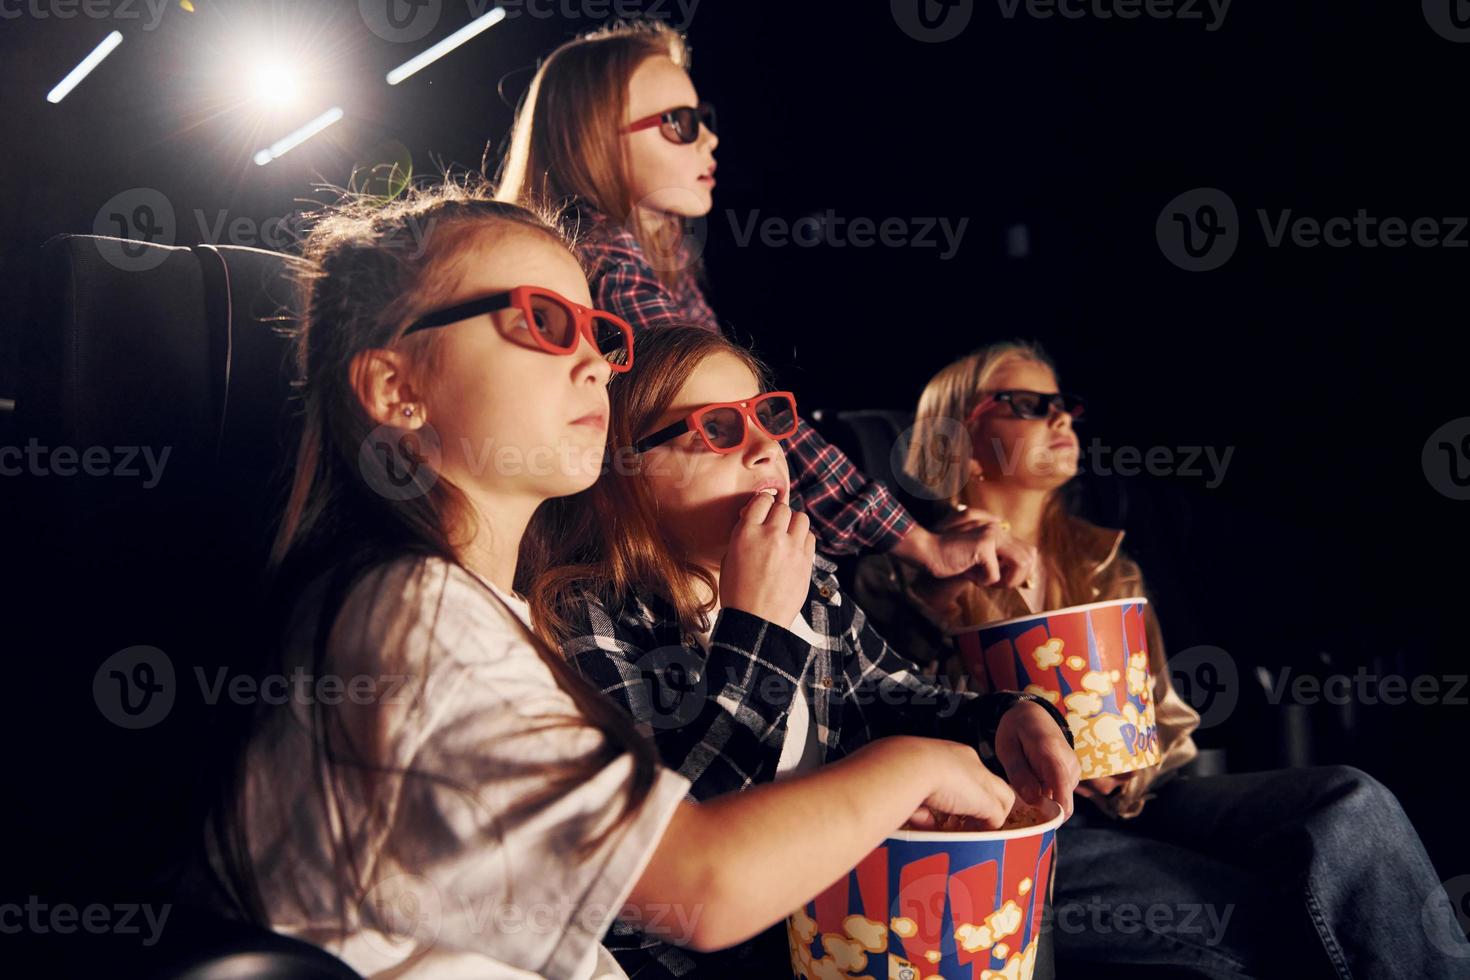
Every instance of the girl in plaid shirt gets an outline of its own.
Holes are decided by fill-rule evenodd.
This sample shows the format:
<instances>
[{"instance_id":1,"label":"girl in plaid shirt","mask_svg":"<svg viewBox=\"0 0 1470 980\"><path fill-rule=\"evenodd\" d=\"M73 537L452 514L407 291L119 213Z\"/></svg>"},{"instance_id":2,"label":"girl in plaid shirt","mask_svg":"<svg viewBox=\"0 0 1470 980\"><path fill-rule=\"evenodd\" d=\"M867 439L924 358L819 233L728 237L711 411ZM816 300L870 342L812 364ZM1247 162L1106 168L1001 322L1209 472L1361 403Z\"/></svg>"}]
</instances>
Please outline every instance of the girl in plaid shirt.
<instances>
[{"instance_id":1,"label":"girl in plaid shirt","mask_svg":"<svg viewBox=\"0 0 1470 980\"><path fill-rule=\"evenodd\" d=\"M788 506L790 481L780 443L796 427L795 399L786 392L763 392L765 372L750 354L717 334L693 326L662 329L641 338L632 370L611 385L612 464L589 493L568 498L541 514L522 555L538 626L591 684L623 705L654 739L664 762L691 780L690 797L700 801L822 769L884 736L905 734L952 740L998 758L1017 794L1035 805L1050 797L1068 811L1079 768L1064 721L1051 705L1029 695L963 693L929 678L885 642L854 603L840 593L832 564L817 554L806 516ZM783 932L715 958L699 958L628 926L611 932L606 942L631 976L773 975L789 957ZM881 781L870 787L874 798L887 792Z\"/></svg>"},{"instance_id":2,"label":"girl in plaid shirt","mask_svg":"<svg viewBox=\"0 0 1470 980\"><path fill-rule=\"evenodd\" d=\"M498 190L500 198L532 206L568 207L596 304L628 321L637 332L683 322L719 333L719 324L700 287L701 263L685 237L684 221L707 216L713 205L715 136L713 108L699 101L687 71L689 53L682 38L660 22L606 28L561 46L539 68L515 123ZM917 524L884 484L870 480L801 418L784 446L792 476L791 503L806 513L825 553L838 556L870 551L890 553L941 579L963 574L980 584L1020 585L1030 573L1035 553L993 524L936 534Z\"/></svg>"}]
</instances>

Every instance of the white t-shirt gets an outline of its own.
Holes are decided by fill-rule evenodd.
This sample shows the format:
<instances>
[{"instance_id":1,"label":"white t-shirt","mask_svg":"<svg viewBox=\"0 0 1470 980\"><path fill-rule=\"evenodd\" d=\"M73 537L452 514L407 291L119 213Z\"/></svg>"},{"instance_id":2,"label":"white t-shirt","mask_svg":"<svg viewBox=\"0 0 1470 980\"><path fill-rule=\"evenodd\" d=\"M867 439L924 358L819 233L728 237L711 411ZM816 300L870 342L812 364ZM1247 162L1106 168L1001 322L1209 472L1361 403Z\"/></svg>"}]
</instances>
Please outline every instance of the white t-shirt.
<instances>
[{"instance_id":1,"label":"white t-shirt","mask_svg":"<svg viewBox=\"0 0 1470 980\"><path fill-rule=\"evenodd\" d=\"M776 771L777 779L815 768L821 764L822 749L815 724L811 721L810 696L810 685L804 673L794 694ZM790 631L809 644L816 645L822 642L799 612L789 627ZM720 607L717 602L709 617L711 631L694 630L707 654Z\"/></svg>"},{"instance_id":2,"label":"white t-shirt","mask_svg":"<svg viewBox=\"0 0 1470 980\"><path fill-rule=\"evenodd\" d=\"M384 766L446 776L469 792L427 778L379 774L375 819L368 822L368 776L349 780L340 809L317 792L308 728L312 699L328 704L327 688L307 681L308 696L295 695L250 746L246 804L250 851L272 928L324 946L363 975L426 980L544 976L580 979L626 976L599 944L651 856L690 783L672 770L661 769L642 809L586 859L576 859L572 849L609 825L620 809L633 762L626 753L559 795L514 815L511 810L547 786L547 765L574 761L603 744L601 733L584 725L543 727L550 717L577 717L575 706L526 638L529 611L523 601L507 596L512 614L471 573L443 562L401 560L369 574L346 598L329 643L330 673L342 679L332 708L356 746ZM345 891L329 857L329 827L350 827L363 879L374 884L347 910L347 933L339 928L337 903ZM292 635L310 637L310 622Z\"/></svg>"}]
</instances>

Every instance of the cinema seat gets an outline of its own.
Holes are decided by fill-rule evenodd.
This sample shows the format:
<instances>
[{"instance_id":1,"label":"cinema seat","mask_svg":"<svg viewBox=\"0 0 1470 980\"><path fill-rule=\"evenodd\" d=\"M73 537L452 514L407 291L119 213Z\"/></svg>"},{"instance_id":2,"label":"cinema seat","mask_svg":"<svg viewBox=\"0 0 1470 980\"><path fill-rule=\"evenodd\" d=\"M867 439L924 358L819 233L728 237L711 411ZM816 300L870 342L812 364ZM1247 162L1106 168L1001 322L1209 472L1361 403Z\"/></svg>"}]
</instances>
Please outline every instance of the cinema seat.
<instances>
[{"instance_id":1,"label":"cinema seat","mask_svg":"<svg viewBox=\"0 0 1470 980\"><path fill-rule=\"evenodd\" d=\"M214 678L219 670L243 672L260 650L241 641L261 613L256 601L270 528L295 432L290 402L289 323L281 318L292 309L291 257L236 247L166 247L87 236L61 236L43 246L43 287L52 299L45 316L22 327L14 429L20 443L106 450L149 447L165 461L152 485L124 475L44 476L23 481L18 561L27 571L15 608L23 609L21 650L67 650L68 657L37 656L37 690L81 692L34 705L33 730L63 732L79 748L67 782L36 807L37 853L69 853L66 865L23 870L61 894L126 896L130 901L168 902L199 841L213 760L211 735L227 712L210 703L197 677ZM109 717L94 678L111 654L140 644L157 648L171 666L173 704L161 721L133 731ZM196 976L331 976L343 973L206 973ZM252 952L274 963L270 949ZM132 975L118 963L113 975Z\"/></svg>"},{"instance_id":2,"label":"cinema seat","mask_svg":"<svg viewBox=\"0 0 1470 980\"><path fill-rule=\"evenodd\" d=\"M92 236L59 236L43 249L43 290L55 299L47 317L26 327L20 339L20 378L14 419L18 436L44 445L103 450L118 463L134 448L133 468L145 469L145 446L162 465L156 484L122 475L106 479L34 480L45 491L32 501L61 517L66 546L95 554L103 544L112 553L182 559L220 553L217 519L258 512L271 493L292 434L286 407L290 380L286 360L289 344L281 314L291 307L287 256L241 247L165 247Z\"/></svg>"},{"instance_id":3,"label":"cinema seat","mask_svg":"<svg viewBox=\"0 0 1470 980\"><path fill-rule=\"evenodd\" d=\"M361 980L361 976L335 956L312 944L258 928L235 925L191 955L185 956L152 974L152 980Z\"/></svg>"}]
</instances>

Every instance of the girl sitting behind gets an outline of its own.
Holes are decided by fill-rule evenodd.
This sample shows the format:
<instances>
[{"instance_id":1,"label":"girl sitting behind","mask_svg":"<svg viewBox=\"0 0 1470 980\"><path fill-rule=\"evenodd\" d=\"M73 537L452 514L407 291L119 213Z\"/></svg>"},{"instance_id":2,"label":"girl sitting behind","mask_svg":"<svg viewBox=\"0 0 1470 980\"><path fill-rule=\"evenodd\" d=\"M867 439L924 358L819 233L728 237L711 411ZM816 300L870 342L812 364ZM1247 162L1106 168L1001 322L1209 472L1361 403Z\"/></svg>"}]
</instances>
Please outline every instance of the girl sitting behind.
<instances>
[{"instance_id":1,"label":"girl sitting behind","mask_svg":"<svg viewBox=\"0 0 1470 980\"><path fill-rule=\"evenodd\" d=\"M824 768L884 736L902 734L942 738L998 758L1017 794L1036 805L1048 797L1068 808L1079 767L1060 714L1030 695L958 693L926 677L877 633L858 606L841 593L830 562L816 553L806 517L788 506L791 482L780 443L797 426L794 396L767 390L765 370L750 354L714 333L694 327L671 327L641 336L633 370L612 384L612 466L591 490L550 508L534 537L537 553L548 554L533 581L534 620L581 674L624 707L654 738L663 761L691 780L691 797L702 800ZM778 975L789 963L784 932L714 960L697 958L625 926L607 940L621 963L634 975Z\"/></svg>"},{"instance_id":2,"label":"girl sitting behind","mask_svg":"<svg viewBox=\"0 0 1470 980\"><path fill-rule=\"evenodd\" d=\"M688 72L689 52L683 38L660 22L609 27L563 44L541 63L519 111L501 173L501 197L523 204L572 208L578 245L597 305L627 320L639 334L680 322L720 333L719 321L703 293L703 265L685 234L685 222L706 217L713 205L716 146L713 108L700 101ZM868 478L802 418L783 444L792 481L791 502L808 515L824 554L843 555L869 551L888 553L940 576L968 575L983 584L1024 580L1033 556L992 526L968 527L937 536L915 522L886 486Z\"/></svg>"}]
</instances>

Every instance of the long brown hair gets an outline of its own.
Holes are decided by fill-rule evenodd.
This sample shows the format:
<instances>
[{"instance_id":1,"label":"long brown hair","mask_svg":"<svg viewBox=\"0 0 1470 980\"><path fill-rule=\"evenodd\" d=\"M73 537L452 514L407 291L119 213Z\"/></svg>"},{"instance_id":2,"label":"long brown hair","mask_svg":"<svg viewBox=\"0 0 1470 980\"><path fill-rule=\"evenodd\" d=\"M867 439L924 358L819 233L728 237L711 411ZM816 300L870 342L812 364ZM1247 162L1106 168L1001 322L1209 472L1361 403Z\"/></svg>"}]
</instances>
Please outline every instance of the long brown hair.
<instances>
[{"instance_id":1,"label":"long brown hair","mask_svg":"<svg viewBox=\"0 0 1470 980\"><path fill-rule=\"evenodd\" d=\"M307 270L300 276L301 314L295 349L302 427L289 496L269 560L278 623L288 623L303 596L311 595L316 625L309 652L311 677L325 677L332 669L328 645L347 596L363 582L386 585L385 569L406 560L411 574L422 577L462 565L459 555L473 529L465 496L447 480L418 469L419 493L395 500L376 491L371 467L388 465L374 454L360 454L376 424L364 408L352 383L352 364L361 352L395 346L409 357L411 373L433 376L436 330L402 337L411 321L444 301L456 285L456 256L487 235L528 234L568 249L551 218L496 200L479 181L446 179L441 185L412 189L390 204L351 196L319 214L302 248ZM368 867L353 841L388 827L392 816L381 805L384 777L429 779L472 794L473 774L425 772L388 767L377 756L378 732L352 734L342 716L315 698L310 706L311 767L325 813L346 816L350 787L367 797L365 827L333 827L331 856L341 885L338 909L345 929L348 911L371 886ZM555 650L527 630L527 639L578 710L577 717L546 718L547 727L589 726L605 736L596 750L559 768L533 767L548 778L547 789L523 805L526 810L568 790L625 752L633 757L633 772L619 817L600 836L581 842L589 850L631 818L645 800L657 774L655 750L616 706L582 681ZM274 720L269 707L245 719L210 829L222 865L224 894L244 916L267 922L251 860L245 820L246 745ZM284 672L295 653L277 641L274 666Z\"/></svg>"},{"instance_id":2,"label":"long brown hair","mask_svg":"<svg viewBox=\"0 0 1470 980\"><path fill-rule=\"evenodd\" d=\"M622 135L630 81L637 68L650 58L663 57L688 70L691 55L683 37L661 21L639 21L605 27L564 43L545 59L534 76L516 116L509 145L498 176L498 198L525 206L563 208L583 202L632 231L659 277L670 285L681 269L699 270L696 258L673 254L683 246L683 221L673 214L649 221L637 208Z\"/></svg>"},{"instance_id":3,"label":"long brown hair","mask_svg":"<svg viewBox=\"0 0 1470 980\"><path fill-rule=\"evenodd\" d=\"M619 609L637 596L657 596L672 605L683 628L706 628L713 600L702 602L695 582L702 582L712 592L715 584L708 572L678 555L660 530L656 504L648 484L638 474L639 459L629 448L665 413L697 366L712 354L725 353L737 357L749 368L763 390L769 384L768 370L751 352L710 331L694 326L674 326L640 334L633 368L610 383L610 465L589 491L549 503L539 512L523 544L518 573L526 575L536 627L549 642L560 644L575 628L566 615L583 592L597 596L608 609Z\"/></svg>"},{"instance_id":4,"label":"long brown hair","mask_svg":"<svg viewBox=\"0 0 1470 980\"><path fill-rule=\"evenodd\" d=\"M1042 365L1056 374L1055 364L1037 343L1018 340L991 344L954 361L936 373L921 393L904 466L905 472L938 499L947 501L951 507L964 502L973 444L964 422L978 403L993 391L992 379L1005 365L1021 361ZM1049 492L1042 516L1038 546L1045 573L1044 609L1053 609L1105 599L1143 594L1142 576L1137 564L1122 556L1101 570L1085 559L1090 526L1075 515L1065 485ZM1001 605L1010 593L979 587L966 590L963 600L968 622L988 622L1015 614Z\"/></svg>"}]
</instances>

